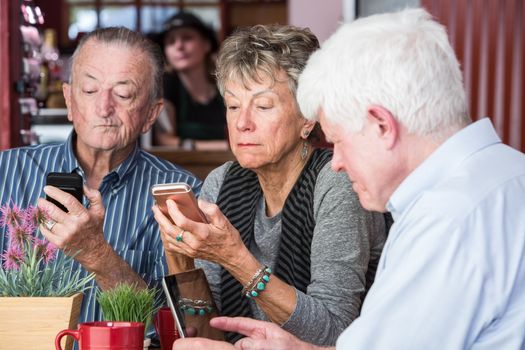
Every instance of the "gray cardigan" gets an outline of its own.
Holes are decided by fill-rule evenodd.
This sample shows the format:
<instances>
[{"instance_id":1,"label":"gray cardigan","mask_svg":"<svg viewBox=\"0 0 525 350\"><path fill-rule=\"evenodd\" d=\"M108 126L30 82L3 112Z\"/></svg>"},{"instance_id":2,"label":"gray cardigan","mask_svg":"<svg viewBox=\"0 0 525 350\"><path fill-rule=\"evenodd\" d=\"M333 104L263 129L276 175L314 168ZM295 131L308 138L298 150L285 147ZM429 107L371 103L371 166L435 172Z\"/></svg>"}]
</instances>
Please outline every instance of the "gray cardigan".
<instances>
[{"instance_id":1,"label":"gray cardigan","mask_svg":"<svg viewBox=\"0 0 525 350\"><path fill-rule=\"evenodd\" d=\"M334 345L338 336L358 316L366 290L366 281L372 279L377 265L386 236L383 215L367 212L360 206L357 195L352 191L350 183L345 173L334 173L329 162L319 173L314 192L314 213L316 224L313 235L311 250L311 280L306 294L296 290L297 302L295 309L290 317L281 327L303 340L320 345ZM255 219L254 236L249 250L260 263L273 267L276 259L281 231L281 213L270 218L266 216L264 198L258 205ZM226 173L232 163L228 162L213 171L206 178L199 197L215 204ZM220 266L211 262L199 260L195 265L204 269L217 305L220 310ZM253 300L249 301L254 318L267 320L266 316Z\"/></svg>"}]
</instances>

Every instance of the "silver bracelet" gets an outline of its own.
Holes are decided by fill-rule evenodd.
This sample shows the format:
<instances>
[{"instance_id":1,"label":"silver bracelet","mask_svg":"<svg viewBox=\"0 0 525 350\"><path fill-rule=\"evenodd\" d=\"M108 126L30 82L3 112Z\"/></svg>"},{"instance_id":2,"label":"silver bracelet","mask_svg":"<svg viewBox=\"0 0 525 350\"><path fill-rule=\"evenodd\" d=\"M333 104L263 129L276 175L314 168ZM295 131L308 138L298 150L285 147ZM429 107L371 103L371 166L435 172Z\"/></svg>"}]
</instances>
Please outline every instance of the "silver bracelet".
<instances>
[{"instance_id":1,"label":"silver bracelet","mask_svg":"<svg viewBox=\"0 0 525 350\"><path fill-rule=\"evenodd\" d=\"M261 275L266 267L264 264L263 266L258 269L253 275L247 284L246 283L242 290L241 295L245 295L248 290L251 289L256 279L261 276Z\"/></svg>"},{"instance_id":2,"label":"silver bracelet","mask_svg":"<svg viewBox=\"0 0 525 350\"><path fill-rule=\"evenodd\" d=\"M253 298L259 296L260 293L266 289L266 284L270 281L270 277L272 273L272 269L268 266L264 266L258 270L250 282L243 289L242 294L248 298Z\"/></svg>"}]
</instances>

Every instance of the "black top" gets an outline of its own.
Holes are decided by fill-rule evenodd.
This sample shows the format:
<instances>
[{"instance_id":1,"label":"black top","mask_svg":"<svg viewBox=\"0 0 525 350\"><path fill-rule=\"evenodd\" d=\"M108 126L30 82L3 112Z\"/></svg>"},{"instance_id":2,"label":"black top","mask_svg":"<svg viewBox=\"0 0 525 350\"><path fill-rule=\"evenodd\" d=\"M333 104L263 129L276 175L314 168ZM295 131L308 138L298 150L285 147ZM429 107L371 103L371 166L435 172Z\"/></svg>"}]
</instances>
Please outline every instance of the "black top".
<instances>
[{"instance_id":1,"label":"black top","mask_svg":"<svg viewBox=\"0 0 525 350\"><path fill-rule=\"evenodd\" d=\"M185 88L175 72L164 74L164 98L172 103L175 107L177 136L183 139L195 139L202 140L225 139L226 129L225 107L222 98L217 89L217 92L213 99L206 104L202 104L194 100Z\"/></svg>"}]
</instances>

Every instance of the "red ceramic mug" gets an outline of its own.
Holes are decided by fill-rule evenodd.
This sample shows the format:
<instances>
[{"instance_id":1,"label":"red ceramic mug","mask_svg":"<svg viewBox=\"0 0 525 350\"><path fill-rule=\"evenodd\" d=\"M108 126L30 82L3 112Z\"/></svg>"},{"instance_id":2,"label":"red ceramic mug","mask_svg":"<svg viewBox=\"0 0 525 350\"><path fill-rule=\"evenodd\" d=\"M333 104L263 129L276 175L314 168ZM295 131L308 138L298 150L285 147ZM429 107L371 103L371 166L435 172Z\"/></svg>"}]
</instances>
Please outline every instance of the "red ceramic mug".
<instances>
[{"instance_id":1,"label":"red ceramic mug","mask_svg":"<svg viewBox=\"0 0 525 350\"><path fill-rule=\"evenodd\" d=\"M80 350L99 350L103 349L120 350L143 350L144 334L144 324L136 322L113 322L92 322L80 323L77 330L63 330L58 333L55 340L55 344L56 350L62 350L60 343L62 337L69 335L73 337L78 342Z\"/></svg>"},{"instance_id":2,"label":"red ceramic mug","mask_svg":"<svg viewBox=\"0 0 525 350\"><path fill-rule=\"evenodd\" d=\"M170 308L164 307L159 310L154 319L154 324L158 335L160 339L161 347L162 350L171 350L174 341L180 337L176 329L175 322L172 314Z\"/></svg>"}]
</instances>

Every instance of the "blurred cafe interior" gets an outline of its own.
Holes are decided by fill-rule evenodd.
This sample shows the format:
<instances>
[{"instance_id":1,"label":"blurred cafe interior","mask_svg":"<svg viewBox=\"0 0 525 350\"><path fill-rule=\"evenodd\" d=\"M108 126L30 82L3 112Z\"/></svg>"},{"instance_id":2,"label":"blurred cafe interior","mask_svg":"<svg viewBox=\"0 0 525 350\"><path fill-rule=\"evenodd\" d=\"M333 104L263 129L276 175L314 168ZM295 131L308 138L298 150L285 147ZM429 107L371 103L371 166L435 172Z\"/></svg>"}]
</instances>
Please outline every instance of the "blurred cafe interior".
<instances>
[{"instance_id":1,"label":"blurred cafe interior","mask_svg":"<svg viewBox=\"0 0 525 350\"><path fill-rule=\"evenodd\" d=\"M270 23L291 24L310 28L323 42L341 23L351 21L358 17L413 6L423 6L446 26L462 66L469 102L471 116L475 120L485 116L490 116L504 142L521 151L525 151L524 93L525 89L525 33L524 29L525 5L522 0L267 0L2 0L0 6L0 150L31 144L59 141L66 139L72 127L68 122L61 86L68 78L68 59L82 34L99 27L123 26L151 35L161 32L166 19L182 10L194 13L215 31L219 43L237 27ZM151 152L187 168L203 179L211 169L233 158L225 139L201 144L196 139L181 143L179 147L157 145L151 134L145 134L140 145Z\"/></svg>"}]
</instances>

